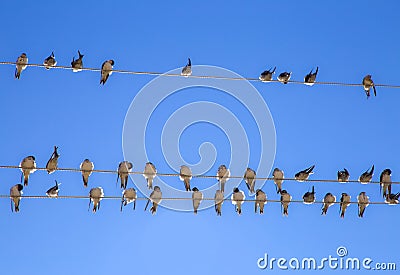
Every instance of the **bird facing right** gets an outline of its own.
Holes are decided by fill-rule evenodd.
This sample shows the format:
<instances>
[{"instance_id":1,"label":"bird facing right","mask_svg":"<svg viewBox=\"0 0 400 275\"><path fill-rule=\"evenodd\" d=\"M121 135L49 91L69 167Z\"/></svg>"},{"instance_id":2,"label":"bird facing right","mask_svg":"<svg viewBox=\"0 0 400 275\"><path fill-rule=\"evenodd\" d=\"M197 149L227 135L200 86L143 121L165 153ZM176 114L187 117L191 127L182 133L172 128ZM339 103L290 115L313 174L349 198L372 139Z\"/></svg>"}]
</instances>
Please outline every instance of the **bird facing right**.
<instances>
[{"instance_id":1,"label":"bird facing right","mask_svg":"<svg viewBox=\"0 0 400 275\"><path fill-rule=\"evenodd\" d=\"M111 74L112 74L112 70L114 65L114 60L111 59L106 61L102 64L101 71L101 77L100 84L104 85L108 79Z\"/></svg>"},{"instance_id":2,"label":"bird facing right","mask_svg":"<svg viewBox=\"0 0 400 275\"><path fill-rule=\"evenodd\" d=\"M84 187L86 187L88 186L89 176L91 175L94 168L94 163L89 160L90 159L85 159L80 165L80 169L82 173L82 176Z\"/></svg>"}]
</instances>

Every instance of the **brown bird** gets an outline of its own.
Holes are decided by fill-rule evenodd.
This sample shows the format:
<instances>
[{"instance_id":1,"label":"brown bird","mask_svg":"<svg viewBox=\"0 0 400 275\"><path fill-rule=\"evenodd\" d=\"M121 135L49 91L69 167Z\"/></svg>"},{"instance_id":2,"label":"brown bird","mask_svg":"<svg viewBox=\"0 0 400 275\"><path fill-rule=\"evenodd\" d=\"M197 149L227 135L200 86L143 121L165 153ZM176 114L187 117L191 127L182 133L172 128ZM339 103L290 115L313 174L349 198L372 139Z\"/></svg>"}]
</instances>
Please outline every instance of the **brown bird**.
<instances>
[{"instance_id":1,"label":"brown bird","mask_svg":"<svg viewBox=\"0 0 400 275\"><path fill-rule=\"evenodd\" d=\"M184 182L185 187L186 191L191 191L190 185L190 181L192 178L192 173L191 169L187 166L186 165L182 165L180 169L180 180Z\"/></svg>"}]
</instances>

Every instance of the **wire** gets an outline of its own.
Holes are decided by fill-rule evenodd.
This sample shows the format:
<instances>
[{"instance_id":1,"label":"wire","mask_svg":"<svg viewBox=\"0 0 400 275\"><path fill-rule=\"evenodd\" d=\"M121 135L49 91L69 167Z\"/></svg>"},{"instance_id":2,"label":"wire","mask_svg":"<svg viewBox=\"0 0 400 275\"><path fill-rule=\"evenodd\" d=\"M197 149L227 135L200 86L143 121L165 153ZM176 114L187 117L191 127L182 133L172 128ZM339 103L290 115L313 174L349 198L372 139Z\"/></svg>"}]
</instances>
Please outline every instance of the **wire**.
<instances>
[{"instance_id":1,"label":"wire","mask_svg":"<svg viewBox=\"0 0 400 275\"><path fill-rule=\"evenodd\" d=\"M335 179L308 179L304 181L306 182L327 183L327 182L332 183L343 183L341 184L350 183L361 183L356 180L350 180L346 182L341 182ZM59 171L74 172L78 172L80 173L88 170L84 170L76 168L55 168ZM92 172L95 173L107 173L118 174L118 171L112 170L107 170L93 169ZM156 173L157 176L164 177L177 177L181 174L172 173ZM0 169L22 169L22 166L6 165L0 165ZM218 176L202 175L192 175L193 178L209 178L216 179ZM255 180L259 180L272 181L276 179L272 177L256 177ZM142 175L146 174L144 172L132 171L127 173L129 174ZM226 178L239 179L243 179L243 176L230 176ZM284 181L297 181L297 179L293 178L283 178ZM367 184L381 184L381 181L371 181ZM47 171L47 168L35 168L36 170L43 171ZM389 184L400 184L400 182L394 181Z\"/></svg>"},{"instance_id":2,"label":"wire","mask_svg":"<svg viewBox=\"0 0 400 275\"><path fill-rule=\"evenodd\" d=\"M153 72L127 71L129 70L114 70L113 68L112 72L115 73L137 75L151 75L155 76L176 77L194 78L201 79L215 79L224 80L241 81L264 82L257 78L241 77L228 77L208 75L201 76L197 75L183 76L180 74ZM319 81L315 81L314 84L321 85L341 86L358 87L363 87L363 84L359 83L330 82ZM374 84L375 87L390 88L399 89L400 85L382 84ZM88 71L101 72L101 69L97 68L82 68L81 71ZM71 66L58 66L52 66L51 68L59 69L72 70ZM18 63L14 62L0 61L0 65L15 65ZM46 67L42 64L26 64L26 66L31 67ZM304 84L304 81L289 80L288 83L297 84ZM267 82L278 83L281 82L273 79Z\"/></svg>"},{"instance_id":3,"label":"wire","mask_svg":"<svg viewBox=\"0 0 400 275\"><path fill-rule=\"evenodd\" d=\"M54 197L50 197L42 195L23 195L21 196L12 196L12 197L16 197L30 199L87 199L91 198L88 196L70 195ZM167 198L162 198L162 200L168 200L172 201L174 200L179 201L194 200L191 198L184 198L171 197ZM122 196L105 196L100 199L111 200L122 200ZM281 203L281 200L266 199L265 203ZM386 202L369 202L369 204L374 205L386 205ZM255 202L259 200L253 199L245 199L241 202ZM291 200L290 203L304 203L304 200ZM136 200L143 200L147 201L149 199L145 197L137 197ZM10 198L11 196L7 195L1 194L0 199L5 198ZM215 201L215 198L204 198L200 200ZM225 201L231 201L231 198L223 198L225 199L218 200L218 202ZM324 204L324 201L316 201L312 204ZM335 204L341 204L340 200L332 203ZM349 202L349 204L358 204L358 202Z\"/></svg>"}]
</instances>

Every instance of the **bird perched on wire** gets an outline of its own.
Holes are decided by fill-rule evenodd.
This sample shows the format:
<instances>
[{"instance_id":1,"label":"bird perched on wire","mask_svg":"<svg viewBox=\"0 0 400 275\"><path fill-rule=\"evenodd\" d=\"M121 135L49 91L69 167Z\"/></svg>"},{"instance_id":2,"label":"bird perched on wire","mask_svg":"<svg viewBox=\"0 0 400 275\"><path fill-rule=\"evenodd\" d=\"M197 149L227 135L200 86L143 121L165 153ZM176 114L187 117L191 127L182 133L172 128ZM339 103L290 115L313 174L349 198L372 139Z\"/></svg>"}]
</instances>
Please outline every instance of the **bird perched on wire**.
<instances>
[{"instance_id":1,"label":"bird perched on wire","mask_svg":"<svg viewBox=\"0 0 400 275\"><path fill-rule=\"evenodd\" d=\"M57 62L55 58L54 52L52 52L50 56L49 56L44 60L43 64L48 71L51 67L53 67L57 65Z\"/></svg>"},{"instance_id":2,"label":"bird perched on wire","mask_svg":"<svg viewBox=\"0 0 400 275\"><path fill-rule=\"evenodd\" d=\"M343 218L344 218L347 207L350 205L351 197L351 196L346 193L342 193L340 201L340 212L341 210L340 217Z\"/></svg>"},{"instance_id":3,"label":"bird perched on wire","mask_svg":"<svg viewBox=\"0 0 400 275\"><path fill-rule=\"evenodd\" d=\"M121 179L121 183L120 187L123 189L126 189L129 175L129 171L130 173L134 165L131 162L127 161L124 161L120 162L118 167L117 184L119 178Z\"/></svg>"},{"instance_id":4,"label":"bird perched on wire","mask_svg":"<svg viewBox=\"0 0 400 275\"><path fill-rule=\"evenodd\" d=\"M192 196L192 200L193 204L194 214L197 214L199 206L203 198L203 194L201 193L197 187L195 187L191 190L193 191Z\"/></svg>"},{"instance_id":5,"label":"bird perched on wire","mask_svg":"<svg viewBox=\"0 0 400 275\"><path fill-rule=\"evenodd\" d=\"M92 188L89 193L89 207L88 211L90 208L91 202L93 202L93 213L96 213L97 209L98 211L100 207L100 202L104 196L103 188L101 187L95 187L97 188Z\"/></svg>"},{"instance_id":6,"label":"bird perched on wire","mask_svg":"<svg viewBox=\"0 0 400 275\"><path fill-rule=\"evenodd\" d=\"M320 68L317 67L315 72L313 74L313 70L309 71L311 72L305 76L304 80L304 84L310 86L314 85L314 83L315 83L318 72L318 69Z\"/></svg>"},{"instance_id":7,"label":"bird perched on wire","mask_svg":"<svg viewBox=\"0 0 400 275\"><path fill-rule=\"evenodd\" d=\"M242 211L242 209L241 207L245 199L245 195L243 191L240 191L236 186L233 190L233 194L231 196L231 201L234 206L235 204L235 211L239 214L237 215L241 215Z\"/></svg>"},{"instance_id":8,"label":"bird perched on wire","mask_svg":"<svg viewBox=\"0 0 400 275\"><path fill-rule=\"evenodd\" d=\"M259 77L259 79L263 82L268 82L272 81L273 75L274 74L275 74L276 67L273 68L275 69L270 68L270 69L263 72L261 74Z\"/></svg>"},{"instance_id":9,"label":"bird perched on wire","mask_svg":"<svg viewBox=\"0 0 400 275\"><path fill-rule=\"evenodd\" d=\"M59 187L59 185L62 183L58 183L56 179L55 182L55 186L52 187L47 190L46 195L49 197L56 198L58 197Z\"/></svg>"},{"instance_id":10,"label":"bird perched on wire","mask_svg":"<svg viewBox=\"0 0 400 275\"><path fill-rule=\"evenodd\" d=\"M28 182L30 174L35 172L36 170L36 166L35 157L33 156L27 156L21 161L20 165L22 173L21 176L21 183L22 181L22 176L23 178L24 186L28 186Z\"/></svg>"},{"instance_id":11,"label":"bird perched on wire","mask_svg":"<svg viewBox=\"0 0 400 275\"><path fill-rule=\"evenodd\" d=\"M255 213L257 213L257 209L259 208L259 213L262 214L264 213L264 207L267 202L267 197L265 193L265 192L260 189L258 189L256 190L255 201Z\"/></svg>"},{"instance_id":12,"label":"bird perched on wire","mask_svg":"<svg viewBox=\"0 0 400 275\"><path fill-rule=\"evenodd\" d=\"M309 175L313 174L313 170L315 167L315 165L312 165L312 166L301 171L295 174L295 178L298 182L302 182L306 181L309 177Z\"/></svg>"},{"instance_id":13,"label":"bird perched on wire","mask_svg":"<svg viewBox=\"0 0 400 275\"><path fill-rule=\"evenodd\" d=\"M372 179L374 170L374 166L373 164L370 170L366 170L365 172L361 174L358 181L362 184L366 184L370 182Z\"/></svg>"},{"instance_id":14,"label":"bird perched on wire","mask_svg":"<svg viewBox=\"0 0 400 275\"><path fill-rule=\"evenodd\" d=\"M161 190L159 186L155 186L153 192L151 193L144 210L146 211L149 203L151 201L153 205L152 206L150 209L150 211L153 215L156 213L158 205L162 200L162 194Z\"/></svg>"},{"instance_id":15,"label":"bird perched on wire","mask_svg":"<svg viewBox=\"0 0 400 275\"><path fill-rule=\"evenodd\" d=\"M329 207L333 205L336 201L336 197L332 194L331 193L327 193L324 198L323 201L322 215L326 215Z\"/></svg>"},{"instance_id":16,"label":"bird perched on wire","mask_svg":"<svg viewBox=\"0 0 400 275\"><path fill-rule=\"evenodd\" d=\"M255 187L256 173L253 169L249 168L247 168L243 177L245 181L246 185L250 192L251 193L255 193Z\"/></svg>"},{"instance_id":17,"label":"bird perched on wire","mask_svg":"<svg viewBox=\"0 0 400 275\"><path fill-rule=\"evenodd\" d=\"M395 205L399 204L399 201L400 193L396 193L398 194L387 194L385 199L385 203L389 204L390 205Z\"/></svg>"},{"instance_id":18,"label":"bird perched on wire","mask_svg":"<svg viewBox=\"0 0 400 275\"><path fill-rule=\"evenodd\" d=\"M46 169L48 173L49 174L50 174L57 170L58 166L58 158L61 156L58 153L58 147L56 146L54 146L54 149L52 154L46 165Z\"/></svg>"},{"instance_id":19,"label":"bird perched on wire","mask_svg":"<svg viewBox=\"0 0 400 275\"><path fill-rule=\"evenodd\" d=\"M16 65L15 75L14 75L16 79L20 79L21 72L27 68L28 61L28 57L27 57L26 53L23 53L17 58Z\"/></svg>"},{"instance_id":20,"label":"bird perched on wire","mask_svg":"<svg viewBox=\"0 0 400 275\"><path fill-rule=\"evenodd\" d=\"M288 73L290 72L284 72L280 74L277 79L278 79L278 81L284 84L287 84L289 81L291 77L292 72Z\"/></svg>"},{"instance_id":21,"label":"bird perched on wire","mask_svg":"<svg viewBox=\"0 0 400 275\"><path fill-rule=\"evenodd\" d=\"M179 175L180 180L184 182L186 192L187 191L191 191L190 185L190 181L192 178L192 173L191 169L187 166L186 165L182 165L180 169L180 177Z\"/></svg>"},{"instance_id":22,"label":"bird perched on wire","mask_svg":"<svg viewBox=\"0 0 400 275\"><path fill-rule=\"evenodd\" d=\"M283 190L279 193L281 193L281 199L280 197L281 206L283 209L283 216L288 216L288 208L290 203L292 199L292 196L285 190Z\"/></svg>"},{"instance_id":23,"label":"bird perched on wire","mask_svg":"<svg viewBox=\"0 0 400 275\"><path fill-rule=\"evenodd\" d=\"M133 188L129 188L127 189L122 191L122 198L120 210L122 213L122 208L128 204L133 202L133 209L134 211L136 207L136 203L137 195L136 190Z\"/></svg>"},{"instance_id":24,"label":"bird perched on wire","mask_svg":"<svg viewBox=\"0 0 400 275\"><path fill-rule=\"evenodd\" d=\"M337 180L340 182L348 182L349 180L350 175L347 169L345 168L342 170L337 172Z\"/></svg>"},{"instance_id":25,"label":"bird perched on wire","mask_svg":"<svg viewBox=\"0 0 400 275\"><path fill-rule=\"evenodd\" d=\"M381 174L380 177L380 188L381 194L383 189L383 198L386 198L388 193L390 196L391 192L391 183L392 185L391 176L392 172L391 169L384 169Z\"/></svg>"},{"instance_id":26,"label":"bird perched on wire","mask_svg":"<svg viewBox=\"0 0 400 275\"><path fill-rule=\"evenodd\" d=\"M366 208L369 204L369 198L366 194L365 192L361 192L358 197L358 215L361 219L363 216Z\"/></svg>"},{"instance_id":27,"label":"bird perched on wire","mask_svg":"<svg viewBox=\"0 0 400 275\"><path fill-rule=\"evenodd\" d=\"M80 169L82 173L82 176L84 187L86 187L88 186L89 176L91 175L94 168L94 163L89 160L90 159L85 159L80 165Z\"/></svg>"},{"instance_id":28,"label":"bird perched on wire","mask_svg":"<svg viewBox=\"0 0 400 275\"><path fill-rule=\"evenodd\" d=\"M229 179L230 175L230 170L224 165L220 165L217 172L217 179L219 183L221 192L224 192L225 184Z\"/></svg>"},{"instance_id":29,"label":"bird perched on wire","mask_svg":"<svg viewBox=\"0 0 400 275\"><path fill-rule=\"evenodd\" d=\"M224 201L224 194L221 190L217 190L214 197L215 206L215 210L217 214L217 216L221 216L222 214L222 205Z\"/></svg>"},{"instance_id":30,"label":"bird perched on wire","mask_svg":"<svg viewBox=\"0 0 400 275\"><path fill-rule=\"evenodd\" d=\"M145 166L145 168L143 174L144 178L146 179L148 188L151 189L153 188L153 181L156 176L157 171L155 165L151 162L147 162Z\"/></svg>"},{"instance_id":31,"label":"bird perched on wire","mask_svg":"<svg viewBox=\"0 0 400 275\"><path fill-rule=\"evenodd\" d=\"M100 84L105 84L108 78L112 73L112 71L114 64L114 60L107 60L102 64L101 71L101 77Z\"/></svg>"},{"instance_id":32,"label":"bird perched on wire","mask_svg":"<svg viewBox=\"0 0 400 275\"><path fill-rule=\"evenodd\" d=\"M306 192L303 196L303 203L306 204L312 204L314 203L316 198L315 197L315 190L313 185L312 188L311 193L310 191Z\"/></svg>"},{"instance_id":33,"label":"bird perched on wire","mask_svg":"<svg viewBox=\"0 0 400 275\"><path fill-rule=\"evenodd\" d=\"M278 193L280 193L282 190L282 185L284 177L284 172L278 168L275 168L273 171L273 179L276 186L277 192Z\"/></svg>"},{"instance_id":34,"label":"bird perched on wire","mask_svg":"<svg viewBox=\"0 0 400 275\"><path fill-rule=\"evenodd\" d=\"M186 66L182 69L181 74L182 76L186 76L186 77L191 75L192 73L191 64L191 60L192 59L188 58L188 62Z\"/></svg>"},{"instance_id":35,"label":"bird perched on wire","mask_svg":"<svg viewBox=\"0 0 400 275\"><path fill-rule=\"evenodd\" d=\"M367 75L363 78L363 82L362 82L367 98L367 100L370 96L370 90L372 86L374 93L375 97L376 95L376 89L373 81L371 77L371 75Z\"/></svg>"},{"instance_id":36,"label":"bird perched on wire","mask_svg":"<svg viewBox=\"0 0 400 275\"><path fill-rule=\"evenodd\" d=\"M83 65L83 59L84 55L80 53L79 49L78 52L79 58L75 60L74 56L73 59L71 63L73 73L74 72L78 72L82 71Z\"/></svg>"},{"instance_id":37,"label":"bird perched on wire","mask_svg":"<svg viewBox=\"0 0 400 275\"><path fill-rule=\"evenodd\" d=\"M19 212L19 209L21 197L23 193L22 191L23 189L23 185L21 184L17 184L13 186L12 186L10 190L11 206L11 211L14 212ZM14 203L14 207L13 209L13 205Z\"/></svg>"}]
</instances>

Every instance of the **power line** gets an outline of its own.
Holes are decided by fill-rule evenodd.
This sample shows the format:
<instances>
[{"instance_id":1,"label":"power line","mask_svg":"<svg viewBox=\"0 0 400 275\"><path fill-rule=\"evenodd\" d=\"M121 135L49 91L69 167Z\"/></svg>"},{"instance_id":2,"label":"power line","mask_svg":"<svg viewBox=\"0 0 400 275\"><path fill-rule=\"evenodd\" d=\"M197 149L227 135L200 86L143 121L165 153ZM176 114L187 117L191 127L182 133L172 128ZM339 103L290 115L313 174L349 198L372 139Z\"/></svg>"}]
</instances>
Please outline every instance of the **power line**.
<instances>
[{"instance_id":1,"label":"power line","mask_svg":"<svg viewBox=\"0 0 400 275\"><path fill-rule=\"evenodd\" d=\"M86 199L86 200L91 198L89 196L75 195L67 195L63 196L59 195L58 197L50 197L42 195L21 195L23 196L11 196L13 197L17 197L27 199ZM279 200L267 199L266 201L262 201L254 199L245 199L241 202L254 202L258 201L268 203L281 203L281 201ZM185 201L189 200L191 201L194 199L187 197L188 198L180 197L181 198L175 197L167 197L160 200L179 201ZM111 200L122 200L122 196L105 196L100 199ZM387 202L368 202L368 204L375 205L387 205ZM304 200L291 200L290 203L300 203L304 204ZM8 198L12 197L9 195L0 194L0 199ZM138 197L135 199L139 201L142 200L146 201L149 199L146 197ZM231 201L231 197L218 200L218 202L224 201ZM201 200L210 201L215 201L215 198L204 198ZM316 201L312 204L324 204L324 201ZM359 204L355 201L349 202L347 203L351 204ZM340 204L340 201L336 201L332 204Z\"/></svg>"},{"instance_id":2,"label":"power line","mask_svg":"<svg viewBox=\"0 0 400 275\"><path fill-rule=\"evenodd\" d=\"M339 183L343 184L348 183L356 183L360 184L359 180L349 180L346 182L341 182L336 179L308 179L304 182L327 183ZM76 168L55 168L59 171L72 172L76 172L80 173L87 170ZM118 171L114 170L93 169L92 172L95 173L105 173L118 174ZM181 174L173 173L156 173L157 176L164 177L179 177ZM21 169L21 166L9 165L0 165L0 169ZM214 176L208 175L192 175L193 178L207 178L216 179L217 177L215 174ZM272 181L276 179L280 180L281 179L270 177L256 177L253 179L258 180ZM132 172L127 172L128 174L139 175L144 175L144 172L134 171L130 171ZM230 176L226 178L239 179L243 179L243 176ZM364 185L371 184L381 184L381 181L371 181ZM281 180L288 181L299 181L294 178L284 178ZM48 170L42 167L34 169L41 171L46 171ZM400 184L400 182L394 181L389 184Z\"/></svg>"},{"instance_id":3,"label":"power line","mask_svg":"<svg viewBox=\"0 0 400 275\"><path fill-rule=\"evenodd\" d=\"M183 76L180 74L165 73L157 72L146 72L123 70L114 70L113 68L112 72L115 73L137 75L151 75L155 76L176 77L194 78L201 79L217 79L221 80L242 81L259 82L263 82L259 78L239 77L229 77L209 75L202 75L204 76L197 75ZM322 81L315 81L314 84L319 85L341 86L358 87L363 87L363 84L359 83L332 82ZM384 84L374 84L375 87L399 89L400 85ZM50 68L72 70L72 66L63 66L57 65ZM99 68L82 68L81 71L90 71L99 72L102 70ZM14 62L0 61L0 65L15 65L18 63ZM26 64L26 66L31 67L41 67L45 68L45 65L41 64L35 64ZM304 81L289 80L286 82L294 84L304 84ZM267 82L277 83L281 83L277 80L273 79Z\"/></svg>"}]
</instances>

